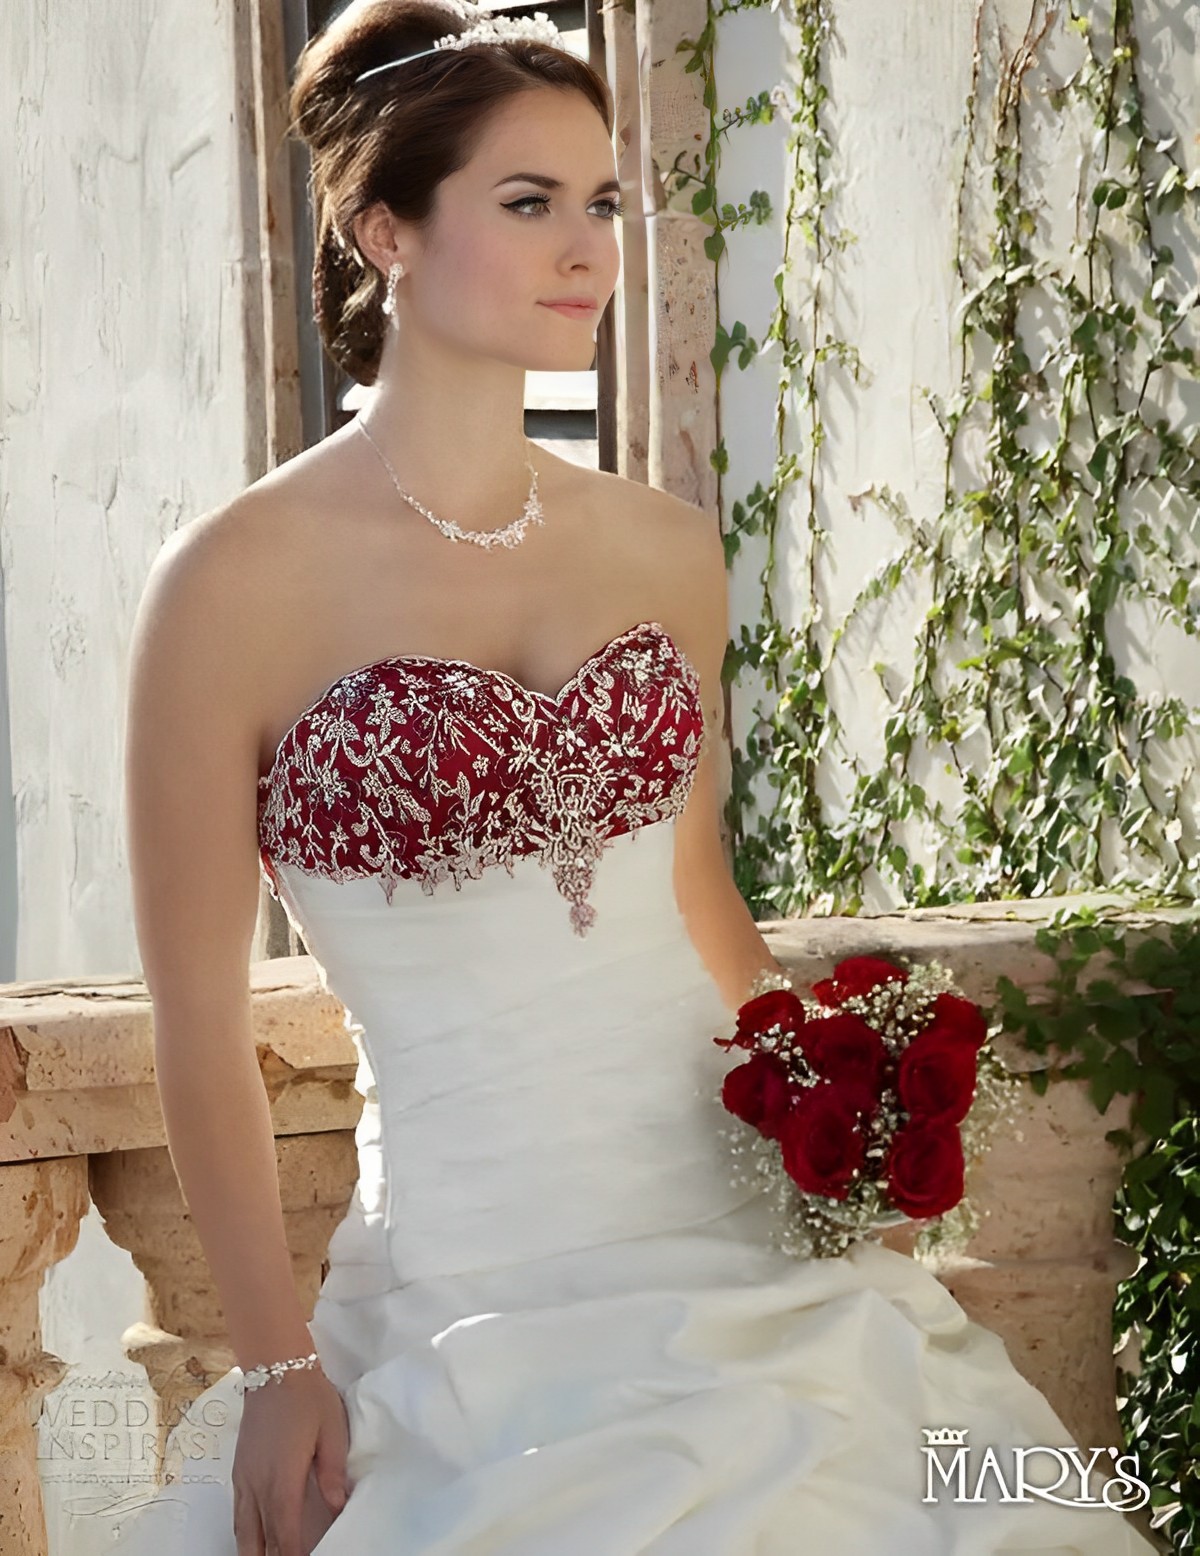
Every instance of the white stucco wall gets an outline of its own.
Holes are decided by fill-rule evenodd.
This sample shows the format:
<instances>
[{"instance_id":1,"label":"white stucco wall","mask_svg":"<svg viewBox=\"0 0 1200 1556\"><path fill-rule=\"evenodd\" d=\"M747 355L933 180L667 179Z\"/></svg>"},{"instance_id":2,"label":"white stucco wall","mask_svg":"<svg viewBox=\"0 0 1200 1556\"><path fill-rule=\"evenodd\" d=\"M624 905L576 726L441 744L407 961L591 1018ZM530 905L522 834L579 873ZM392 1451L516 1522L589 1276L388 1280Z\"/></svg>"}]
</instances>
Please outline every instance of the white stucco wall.
<instances>
[{"instance_id":1,"label":"white stucco wall","mask_svg":"<svg viewBox=\"0 0 1200 1556\"><path fill-rule=\"evenodd\" d=\"M247 470L246 291L257 285L256 238L239 186L234 91L234 0L197 6L178 0L81 1L77 4L0 7L0 89L4 172L0 180L0 954L0 981L108 975L138 968L124 849L122 770L126 658L133 615L151 559L168 533L244 487L259 472ZM111 1545L109 1516L126 1447L140 1433L104 1437L105 1399L136 1421L140 1370L123 1361L119 1334L143 1314L143 1283L127 1254L109 1244L92 1210L73 1254L49 1273L42 1292L43 1344L74 1365L64 1384L46 1400L45 1490L53 1556L89 1556ZM111 1389L94 1381L112 1369L126 1380Z\"/></svg>"},{"instance_id":2,"label":"white stucco wall","mask_svg":"<svg viewBox=\"0 0 1200 1556\"><path fill-rule=\"evenodd\" d=\"M834 34L825 56L829 96L823 112L833 150L824 174L832 187L831 226L855 240L830 260L822 279L821 335L856 346L865 369L859 381L832 362L817 370L826 441L821 453L817 513L825 535L816 570L824 643L873 569L900 549L894 525L872 495L888 487L916 517L932 521L942 508L944 442L921 391L947 395L959 383L957 328L961 289L954 269L958 191L977 6L957 0L859 0L833 6ZM871 665L887 664L891 697L912 678L914 632L931 601L928 575L906 579L892 603L868 609L844 639L828 688L844 728L844 748L827 751L817 788L833 822L843 819L854 784L851 756L873 771L884 759L883 729L891 708ZM785 118L773 124L742 127L725 136L718 186L720 200L736 202L765 187L776 210L770 226L734 229L720 273L720 320L727 330L739 319L761 343L773 309L772 277L781 256L787 184ZM1065 78L1079 61L1080 43L1059 25L1051 30L1027 84L1023 112L1027 187L1039 212L1038 247L1045 255L1065 257L1074 234L1079 159L1093 154L1091 121L1062 115L1047 104L1047 83ZM1193 175L1199 163L1200 79L1195 63L1200 11L1174 2L1137 8L1151 121L1160 134L1177 133L1184 164ZM780 347L774 343L743 372L732 359L721 380L722 430L730 460L722 491L725 511L770 477ZM1115 664L1146 696L1179 695L1200 708L1200 643L1136 603L1121 602L1111 620ZM763 89L792 81L786 8L735 13L719 23L716 67L721 109L739 106ZM775 602L789 625L809 595L806 492L801 483L784 496ZM1030 17L1030 0L986 0L982 31L985 59L979 98L990 115L997 37L1011 55ZM759 620L764 545L750 537L732 572L734 627ZM1184 785L1194 829L1200 744L1193 730L1156 763L1156 777ZM951 814L958 811L962 789L937 755L912 773ZM800 313L797 333L808 342L807 293L812 253L797 234L788 288ZM968 182L967 227L987 241L991 204L990 167ZM1175 290L1193 288L1200 251L1196 229L1177 222ZM1171 523L1200 540L1186 504L1164 512L1157 492L1146 492L1136 508L1160 534ZM1177 425L1194 428L1200 411L1200 386L1194 378L1163 403ZM743 743L760 687L746 671L734 693L734 736ZM808 449L808 413L795 397L788 412L788 448ZM871 871L864 912L897 906L890 884ZM930 842L915 823L904 840L911 856L932 868ZM1109 829L1102 864L1110 873L1127 862L1114 824ZM1030 308L1021 322L1034 361L1047 330ZM1049 431L1032 421L1028 446L1043 447ZM971 760L986 759L981 744L965 748ZM1195 831L1181 842L1197 853ZM765 807L774 792L759 785Z\"/></svg>"},{"instance_id":3,"label":"white stucco wall","mask_svg":"<svg viewBox=\"0 0 1200 1556\"><path fill-rule=\"evenodd\" d=\"M245 291L258 283L253 251L247 255L231 69L234 0L195 6L172 0L122 0L121 6L82 0L80 4L0 7L0 63L5 171L0 186L2 348L0 542L11 810L0 804L0 862L13 857L16 877L0 891L0 980L124 973L138 967L123 842L121 776L126 655L133 614L150 561L165 535L246 485Z\"/></svg>"}]
</instances>

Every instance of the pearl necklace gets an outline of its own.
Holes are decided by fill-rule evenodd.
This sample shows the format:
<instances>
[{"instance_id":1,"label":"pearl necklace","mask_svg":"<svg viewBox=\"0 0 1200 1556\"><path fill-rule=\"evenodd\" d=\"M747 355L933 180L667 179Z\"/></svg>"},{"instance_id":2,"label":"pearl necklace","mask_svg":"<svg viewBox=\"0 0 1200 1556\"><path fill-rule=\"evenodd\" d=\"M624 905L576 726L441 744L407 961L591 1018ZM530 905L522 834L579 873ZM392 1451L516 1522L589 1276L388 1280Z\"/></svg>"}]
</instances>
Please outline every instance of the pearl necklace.
<instances>
[{"instance_id":1,"label":"pearl necklace","mask_svg":"<svg viewBox=\"0 0 1200 1556\"><path fill-rule=\"evenodd\" d=\"M374 448L387 470L397 490L405 501L426 517L440 532L452 541L467 541L488 549L500 546L512 548L521 542L529 523L544 524L544 515L538 495L538 479L536 469L526 454L526 466L531 475L530 491L521 515L502 529L491 531L464 530L454 521L440 518L424 506L401 487L395 471L368 431L360 413L355 418L357 424Z\"/></svg>"}]
</instances>

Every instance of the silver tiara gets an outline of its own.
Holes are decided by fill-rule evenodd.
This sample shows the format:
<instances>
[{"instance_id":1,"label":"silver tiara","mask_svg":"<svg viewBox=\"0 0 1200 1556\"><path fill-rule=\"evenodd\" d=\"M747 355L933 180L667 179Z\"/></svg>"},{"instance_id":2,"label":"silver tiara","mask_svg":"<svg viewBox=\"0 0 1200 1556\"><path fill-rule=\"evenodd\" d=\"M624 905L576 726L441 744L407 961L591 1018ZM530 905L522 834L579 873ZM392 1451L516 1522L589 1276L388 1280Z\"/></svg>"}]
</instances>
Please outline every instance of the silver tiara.
<instances>
[{"instance_id":1,"label":"silver tiara","mask_svg":"<svg viewBox=\"0 0 1200 1556\"><path fill-rule=\"evenodd\" d=\"M512 18L499 15L490 15L458 34L446 35L436 40L431 48L403 56L368 70L355 77L354 86L370 77L412 60L450 49L461 49L473 44L503 42L515 39L527 39L563 48L563 36L544 12L535 12L533 16Z\"/></svg>"}]
</instances>

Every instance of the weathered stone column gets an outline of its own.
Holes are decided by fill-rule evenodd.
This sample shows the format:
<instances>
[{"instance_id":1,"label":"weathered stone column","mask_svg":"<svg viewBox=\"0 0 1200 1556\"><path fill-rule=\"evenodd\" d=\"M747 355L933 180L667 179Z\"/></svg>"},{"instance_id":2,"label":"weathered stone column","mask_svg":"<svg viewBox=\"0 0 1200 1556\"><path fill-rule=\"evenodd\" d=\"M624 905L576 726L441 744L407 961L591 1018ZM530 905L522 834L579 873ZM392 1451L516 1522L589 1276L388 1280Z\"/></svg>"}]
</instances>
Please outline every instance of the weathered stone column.
<instances>
[{"instance_id":1,"label":"weathered stone column","mask_svg":"<svg viewBox=\"0 0 1200 1556\"><path fill-rule=\"evenodd\" d=\"M647 218L654 213L656 184L648 180L643 132L642 74L640 69L635 5L629 3L602 8L607 77L614 99L614 144L626 215L617 228L621 249L621 283L615 296L615 372L616 471L625 478L648 481L650 430L650 361L651 313L647 247Z\"/></svg>"},{"instance_id":2,"label":"weathered stone column","mask_svg":"<svg viewBox=\"0 0 1200 1556\"><path fill-rule=\"evenodd\" d=\"M0 1551L5 1556L47 1556L44 1505L38 1467L38 1423L45 1395L58 1386L68 1369L68 1363L42 1349L39 1294L46 1269L64 1258L77 1243L80 1224L88 1206L85 1158L58 1158L0 1165Z\"/></svg>"},{"instance_id":3,"label":"weathered stone column","mask_svg":"<svg viewBox=\"0 0 1200 1556\"><path fill-rule=\"evenodd\" d=\"M158 1464L162 1465L167 1436L199 1394L235 1365L221 1306L204 1253L188 1213L168 1149L109 1152L91 1159L91 1191L111 1240L128 1250L147 1283L147 1321L130 1326L121 1337L127 1356L143 1365L160 1403ZM357 1156L352 1132L338 1130L276 1138L276 1156L286 1233L298 1294L306 1313L310 1315L326 1271L325 1256L333 1230L345 1214L357 1176Z\"/></svg>"},{"instance_id":4,"label":"weathered stone column","mask_svg":"<svg viewBox=\"0 0 1200 1556\"><path fill-rule=\"evenodd\" d=\"M685 72L685 56L675 50L682 37L698 37L708 20L704 0L650 0L635 7L644 117L643 136L648 161L647 188L656 208L648 233L649 288L654 326L650 383L649 482L717 514L717 477L709 458L718 441L716 383L710 355L716 336L716 301L713 268L702 247L710 230L691 210L691 197L698 185L678 180L670 171L682 153L681 167L693 174L703 171L703 150L709 134L709 115L702 98L703 84L699 74Z\"/></svg>"},{"instance_id":5,"label":"weathered stone column","mask_svg":"<svg viewBox=\"0 0 1200 1556\"><path fill-rule=\"evenodd\" d=\"M41 1350L38 1300L45 1270L74 1249L91 1188L114 1240L129 1250L147 1278L147 1319L122 1336L131 1360L144 1362L162 1406L163 1435L199 1393L233 1364L222 1315L170 1161L154 1077L152 1005L140 979L115 979L9 985L0 996L0 1553L4 1556L45 1556L46 1542L36 1434L45 1396L67 1378L69 1364ZM310 1312L323 1276L328 1239L346 1209L358 1171L353 1133L362 1105L354 1084L357 1058L342 1005L322 987L317 964L302 957L256 963L250 969L254 1039L275 1133L281 1194L298 1290Z\"/></svg>"}]
</instances>

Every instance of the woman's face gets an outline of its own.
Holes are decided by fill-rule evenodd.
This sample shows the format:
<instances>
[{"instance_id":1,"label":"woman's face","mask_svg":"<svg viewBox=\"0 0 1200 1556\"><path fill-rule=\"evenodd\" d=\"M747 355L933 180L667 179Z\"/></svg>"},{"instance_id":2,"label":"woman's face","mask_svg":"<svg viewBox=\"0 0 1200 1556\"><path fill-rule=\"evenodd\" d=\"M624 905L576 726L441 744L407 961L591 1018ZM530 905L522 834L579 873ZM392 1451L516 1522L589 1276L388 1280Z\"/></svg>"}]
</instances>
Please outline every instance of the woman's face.
<instances>
[{"instance_id":1,"label":"woman's face","mask_svg":"<svg viewBox=\"0 0 1200 1556\"><path fill-rule=\"evenodd\" d=\"M534 88L506 101L491 117L475 157L439 185L434 222L424 234L413 234L417 247L397 290L401 329L411 324L470 355L494 358L526 369L569 370L591 366L599 318L615 287L620 263L615 217L620 195L610 137L596 108L577 91ZM568 314L547 305L570 297L594 300L595 310Z\"/></svg>"}]
</instances>

